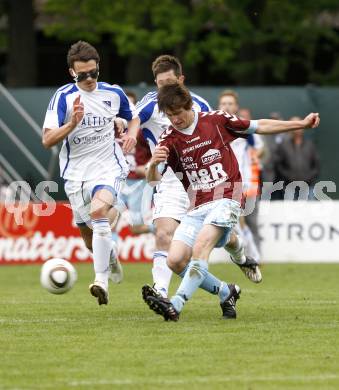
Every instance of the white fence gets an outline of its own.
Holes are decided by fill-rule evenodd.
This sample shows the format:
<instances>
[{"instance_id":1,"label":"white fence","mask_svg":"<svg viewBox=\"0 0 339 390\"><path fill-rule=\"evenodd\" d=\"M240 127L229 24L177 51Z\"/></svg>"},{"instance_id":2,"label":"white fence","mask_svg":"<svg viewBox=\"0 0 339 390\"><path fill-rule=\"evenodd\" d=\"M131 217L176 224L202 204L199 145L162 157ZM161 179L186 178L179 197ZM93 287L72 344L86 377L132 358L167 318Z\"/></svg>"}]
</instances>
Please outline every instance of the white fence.
<instances>
[{"instance_id":1,"label":"white fence","mask_svg":"<svg viewBox=\"0 0 339 390\"><path fill-rule=\"evenodd\" d=\"M277 201L271 202L261 201L259 211L259 228L261 239L262 262L339 262L339 201ZM227 253L222 249L215 249L212 255L212 262L222 261L228 259Z\"/></svg>"}]
</instances>

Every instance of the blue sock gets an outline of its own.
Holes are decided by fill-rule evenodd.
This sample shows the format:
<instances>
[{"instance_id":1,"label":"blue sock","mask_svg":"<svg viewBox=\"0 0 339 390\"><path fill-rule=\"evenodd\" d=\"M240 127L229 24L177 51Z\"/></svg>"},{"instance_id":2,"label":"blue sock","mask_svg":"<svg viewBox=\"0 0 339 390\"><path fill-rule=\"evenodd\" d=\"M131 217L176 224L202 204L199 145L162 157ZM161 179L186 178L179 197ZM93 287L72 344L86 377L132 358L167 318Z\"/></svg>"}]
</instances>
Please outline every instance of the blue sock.
<instances>
[{"instance_id":1,"label":"blue sock","mask_svg":"<svg viewBox=\"0 0 339 390\"><path fill-rule=\"evenodd\" d=\"M201 260L192 260L188 265L187 270L177 291L175 295L171 298L171 302L177 312L181 312L182 309L186 301L190 299L195 291L197 290L205 278L208 271L208 265L207 261Z\"/></svg>"},{"instance_id":2,"label":"blue sock","mask_svg":"<svg viewBox=\"0 0 339 390\"><path fill-rule=\"evenodd\" d=\"M230 292L230 291L226 282L223 282L214 276L214 275L207 271L206 277L200 285L199 288L200 288L214 295L218 295L220 299L222 303L228 296ZM184 278L188 268L189 263L179 275L182 278Z\"/></svg>"}]
</instances>

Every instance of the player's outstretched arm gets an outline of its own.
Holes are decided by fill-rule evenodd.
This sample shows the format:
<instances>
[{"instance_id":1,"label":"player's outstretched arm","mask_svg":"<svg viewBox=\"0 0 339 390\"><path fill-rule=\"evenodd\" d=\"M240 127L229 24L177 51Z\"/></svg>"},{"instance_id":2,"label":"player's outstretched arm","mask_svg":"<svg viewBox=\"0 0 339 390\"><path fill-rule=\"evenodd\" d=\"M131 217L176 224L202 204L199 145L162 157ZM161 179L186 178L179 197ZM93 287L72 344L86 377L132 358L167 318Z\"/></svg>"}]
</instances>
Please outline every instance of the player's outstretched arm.
<instances>
[{"instance_id":1,"label":"player's outstretched arm","mask_svg":"<svg viewBox=\"0 0 339 390\"><path fill-rule=\"evenodd\" d=\"M65 138L68 134L74 130L76 126L80 123L84 115L84 106L80 99L80 95L73 101L73 109L70 121L65 124L59 128L52 128L54 129L43 128L42 143L45 148L49 148L57 144Z\"/></svg>"},{"instance_id":2,"label":"player's outstretched arm","mask_svg":"<svg viewBox=\"0 0 339 390\"><path fill-rule=\"evenodd\" d=\"M318 127L320 120L319 113L311 113L301 120L288 121L284 121L267 119L262 119L258 120L258 126L255 133L266 135L264 134L273 134L301 129L314 128Z\"/></svg>"},{"instance_id":3,"label":"player's outstretched arm","mask_svg":"<svg viewBox=\"0 0 339 390\"><path fill-rule=\"evenodd\" d=\"M156 146L152 157L149 163L149 164L148 168L146 172L146 178L148 182L157 182L161 180L162 176L159 171L158 168L159 165L167 160L169 152L168 148L164 146Z\"/></svg>"}]
</instances>

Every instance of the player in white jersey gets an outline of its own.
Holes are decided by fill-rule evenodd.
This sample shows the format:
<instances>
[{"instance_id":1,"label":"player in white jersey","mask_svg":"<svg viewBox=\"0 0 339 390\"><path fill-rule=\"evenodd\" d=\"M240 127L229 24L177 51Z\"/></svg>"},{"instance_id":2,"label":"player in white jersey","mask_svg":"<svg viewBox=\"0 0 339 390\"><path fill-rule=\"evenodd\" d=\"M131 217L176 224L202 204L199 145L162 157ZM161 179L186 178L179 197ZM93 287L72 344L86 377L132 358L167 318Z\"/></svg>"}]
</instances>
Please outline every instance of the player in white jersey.
<instances>
[{"instance_id":1,"label":"player in white jersey","mask_svg":"<svg viewBox=\"0 0 339 390\"><path fill-rule=\"evenodd\" d=\"M111 268L116 272L115 281L119 281L120 267L112 252L111 224L117 215L114 205L117 197L127 175L128 169L123 153L131 150L135 145L139 122L135 112L134 106L130 104L124 92L119 86L97 81L99 72L99 56L95 48L86 42L80 41L71 46L67 56L69 71L75 82L64 86L58 89L52 98L48 107L43 127L42 143L47 149L63 141L60 153L60 175L65 181L65 190L70 202L74 216L86 245L93 253L95 280L90 286L90 292L98 301L99 305L108 303L108 281L110 266L110 257L114 261ZM116 116L122 117L128 121L128 133L124 135L122 149L114 140L114 120Z\"/></svg>"},{"instance_id":2,"label":"player in white jersey","mask_svg":"<svg viewBox=\"0 0 339 390\"><path fill-rule=\"evenodd\" d=\"M153 219L156 230L155 234L156 248L153 257L153 266L152 270L154 287L162 296L167 297L172 272L167 265L167 253L175 230L186 213L189 205L188 197L180 181L170 168L164 175L161 182L157 187L154 196L154 206ZM141 127L144 137L148 141L152 154L160 136L170 125L170 121L164 114L159 112L157 100L157 91L146 94L141 101L137 103L136 108L140 119ZM152 69L157 87L176 82L183 83L185 78L182 72L182 67L178 59L169 55L161 55L152 63ZM201 97L191 92L194 111L210 111L211 109L208 103Z\"/></svg>"},{"instance_id":3,"label":"player in white jersey","mask_svg":"<svg viewBox=\"0 0 339 390\"><path fill-rule=\"evenodd\" d=\"M243 188L245 194L250 185L251 177L251 163L249 149L253 148L258 151L262 150L264 146L263 142L259 134L252 134L249 139L239 138L230 143L237 160L242 178ZM260 259L260 254L256 244L252 233L243 216L239 217L239 225L234 229L243 237L246 254L253 258L258 263ZM219 97L219 102L218 107L219 109L234 115L238 113L239 107L238 100L238 96L236 92L232 90L225 90Z\"/></svg>"}]
</instances>

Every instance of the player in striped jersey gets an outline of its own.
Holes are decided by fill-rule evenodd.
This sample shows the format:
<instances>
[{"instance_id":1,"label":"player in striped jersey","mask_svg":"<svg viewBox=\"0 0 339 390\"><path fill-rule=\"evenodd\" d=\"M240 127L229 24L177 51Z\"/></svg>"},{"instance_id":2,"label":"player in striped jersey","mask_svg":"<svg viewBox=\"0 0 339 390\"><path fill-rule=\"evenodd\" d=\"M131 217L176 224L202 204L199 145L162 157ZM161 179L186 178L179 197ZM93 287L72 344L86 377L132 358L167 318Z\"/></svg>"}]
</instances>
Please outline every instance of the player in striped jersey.
<instances>
[{"instance_id":1,"label":"player in striped jersey","mask_svg":"<svg viewBox=\"0 0 339 390\"><path fill-rule=\"evenodd\" d=\"M152 270L154 287L162 296L166 297L168 293L168 289L172 273L166 264L168 250L175 230L186 213L189 205L189 201L186 193L181 183L170 168L164 175L162 181L157 187L154 196L154 207L153 218L156 229L155 237L156 247L153 257L153 266ZM140 120L142 133L149 143L152 154L161 134L169 127L170 121L163 113L159 112L157 97L157 91L147 93L141 101L137 103L136 107ZM153 61L152 68L155 81L158 88L176 82L183 83L185 78L182 72L182 67L178 59L169 55L161 55ZM195 112L206 111L210 111L211 109L207 101L190 91L193 102L193 109Z\"/></svg>"},{"instance_id":2,"label":"player in striped jersey","mask_svg":"<svg viewBox=\"0 0 339 390\"><path fill-rule=\"evenodd\" d=\"M109 263L112 252L111 223L116 213L113 206L128 173L128 168L123 153L131 150L135 145L139 122L133 105L130 104L123 90L118 86L98 81L100 59L96 49L87 42L80 41L71 46L67 58L70 73L76 82L68 84L58 89L52 98L47 110L43 127L42 143L47 148L62 142L59 159L60 165L60 175L65 181L65 190L70 202L76 222L87 247L93 252L93 259L95 275L95 281L90 286L90 292L98 301L99 305L108 303L108 289ZM122 149L114 140L114 120L117 116L126 119L128 123L128 133L124 135ZM115 268L119 273L119 267Z\"/></svg>"}]
</instances>

